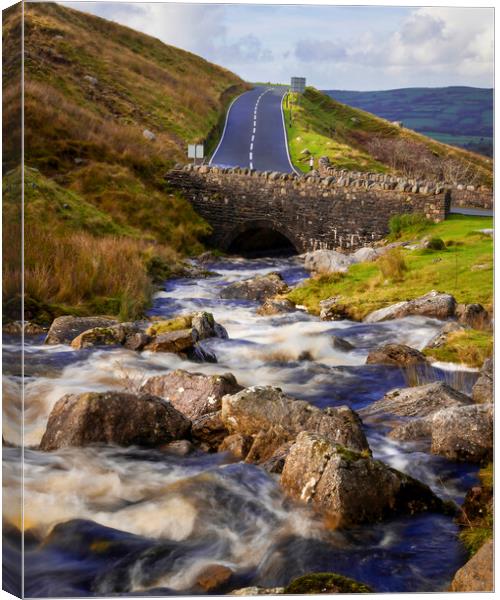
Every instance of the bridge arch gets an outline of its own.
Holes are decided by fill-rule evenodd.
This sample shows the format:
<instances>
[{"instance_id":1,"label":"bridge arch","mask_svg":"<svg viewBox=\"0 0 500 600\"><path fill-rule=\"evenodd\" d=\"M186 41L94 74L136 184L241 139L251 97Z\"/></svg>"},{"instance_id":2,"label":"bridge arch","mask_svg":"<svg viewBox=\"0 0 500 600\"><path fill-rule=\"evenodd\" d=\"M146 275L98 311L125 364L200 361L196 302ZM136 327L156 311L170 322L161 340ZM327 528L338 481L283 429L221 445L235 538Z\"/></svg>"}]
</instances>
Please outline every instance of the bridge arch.
<instances>
[{"instance_id":1,"label":"bridge arch","mask_svg":"<svg viewBox=\"0 0 500 600\"><path fill-rule=\"evenodd\" d=\"M276 255L289 255L303 253L302 243L288 228L271 220L265 219L258 219L256 220L250 220L240 223L233 227L225 237L222 243L224 249L228 252L250 257Z\"/></svg>"}]
</instances>

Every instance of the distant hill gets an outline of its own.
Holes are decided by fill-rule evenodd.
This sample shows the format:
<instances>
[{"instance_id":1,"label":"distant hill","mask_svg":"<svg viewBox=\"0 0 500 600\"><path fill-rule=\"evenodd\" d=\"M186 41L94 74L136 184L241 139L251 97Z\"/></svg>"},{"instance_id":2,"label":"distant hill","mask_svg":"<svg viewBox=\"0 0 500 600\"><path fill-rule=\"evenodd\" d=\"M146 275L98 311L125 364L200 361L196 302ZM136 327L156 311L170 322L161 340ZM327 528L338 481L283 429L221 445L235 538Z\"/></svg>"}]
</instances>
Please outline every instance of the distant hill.
<instances>
[{"instance_id":1,"label":"distant hill","mask_svg":"<svg viewBox=\"0 0 500 600\"><path fill-rule=\"evenodd\" d=\"M412 178L427 179L458 183L491 186L493 177L492 158L461 148L443 143L408 128L402 127L362 109L345 104L309 86L300 97L292 96L293 102L285 102L285 117L291 158L295 166L303 171L308 171L310 155L317 159L324 155L338 168L354 171L368 171L391 173Z\"/></svg>"},{"instance_id":2,"label":"distant hill","mask_svg":"<svg viewBox=\"0 0 500 600\"><path fill-rule=\"evenodd\" d=\"M493 151L493 89L459 86L438 88L407 88L379 91L367 91L325 90L327 94L338 101L374 114L390 121L402 121L405 127L415 130L439 141L491 156Z\"/></svg>"}]
</instances>

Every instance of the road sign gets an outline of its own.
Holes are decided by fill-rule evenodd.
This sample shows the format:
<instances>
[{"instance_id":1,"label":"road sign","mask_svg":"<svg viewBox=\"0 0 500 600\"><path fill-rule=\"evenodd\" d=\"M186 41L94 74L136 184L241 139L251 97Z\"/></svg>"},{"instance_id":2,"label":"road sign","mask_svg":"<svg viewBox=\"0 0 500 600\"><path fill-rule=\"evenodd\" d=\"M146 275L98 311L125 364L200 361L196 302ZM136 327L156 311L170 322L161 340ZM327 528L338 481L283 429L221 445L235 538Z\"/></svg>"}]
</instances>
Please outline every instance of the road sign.
<instances>
[{"instance_id":1,"label":"road sign","mask_svg":"<svg viewBox=\"0 0 500 600\"><path fill-rule=\"evenodd\" d=\"M306 84L306 78L302 77L292 77L291 80L291 92L300 93L300 94L304 93Z\"/></svg>"},{"instance_id":2,"label":"road sign","mask_svg":"<svg viewBox=\"0 0 500 600\"><path fill-rule=\"evenodd\" d=\"M188 147L188 158L191 159L203 158L204 156L204 145L202 144L189 144Z\"/></svg>"}]
</instances>

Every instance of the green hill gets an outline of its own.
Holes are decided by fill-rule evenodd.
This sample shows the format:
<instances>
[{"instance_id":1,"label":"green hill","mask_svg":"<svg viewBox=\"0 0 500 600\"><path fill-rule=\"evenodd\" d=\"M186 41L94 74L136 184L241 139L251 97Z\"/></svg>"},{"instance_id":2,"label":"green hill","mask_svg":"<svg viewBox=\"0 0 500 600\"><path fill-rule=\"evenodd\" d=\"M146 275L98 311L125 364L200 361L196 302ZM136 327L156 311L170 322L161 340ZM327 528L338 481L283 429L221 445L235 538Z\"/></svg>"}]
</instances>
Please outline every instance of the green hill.
<instances>
[{"instance_id":1,"label":"green hill","mask_svg":"<svg viewBox=\"0 0 500 600\"><path fill-rule=\"evenodd\" d=\"M25 8L25 107L26 221L27 229L25 287L30 306L43 306L46 313L107 311L128 318L138 315L148 303L151 290L125 281L118 252L113 251L126 245L138 279L148 278L148 265L164 262L166 273L180 255L198 251L209 228L183 199L165 190L163 174L178 160L185 160L188 142L205 142L208 153L215 144L224 121L225 110L233 97L249 87L234 74L197 56L107 20L52 3L26 3ZM19 105L17 64L7 61L19 43L21 11L5 11L3 21L4 69L4 129L10 132L17 127ZM9 191L15 188L17 160L16 151L17 136L6 135L4 145L4 173L8 173L4 216L14 215L15 197ZM99 279L98 292L91 276L73 274L70 283L62 279L92 252L96 264L107 265L93 274ZM4 290L13 290L16 275L7 269ZM66 254L58 252L58 266L52 258L57 248L66 247ZM16 299L6 295L7 307L18 306ZM15 247L8 240L4 247Z\"/></svg>"},{"instance_id":2,"label":"green hill","mask_svg":"<svg viewBox=\"0 0 500 600\"><path fill-rule=\"evenodd\" d=\"M491 156L493 151L493 89L459 86L451 86L440 88L407 88L378 91L364 91L326 90L325 93L338 101L374 114L390 121L402 121L405 126L440 141Z\"/></svg>"},{"instance_id":3,"label":"green hill","mask_svg":"<svg viewBox=\"0 0 500 600\"><path fill-rule=\"evenodd\" d=\"M328 156L333 164L340 168L363 171L389 172L404 176L471 183L491 186L493 174L492 160L484 156L439 142L405 127L401 127L363 110L344 104L309 86L301 97L294 95L284 101L289 147L292 160L299 169L308 171L310 153L317 159L321 156Z\"/></svg>"}]
</instances>

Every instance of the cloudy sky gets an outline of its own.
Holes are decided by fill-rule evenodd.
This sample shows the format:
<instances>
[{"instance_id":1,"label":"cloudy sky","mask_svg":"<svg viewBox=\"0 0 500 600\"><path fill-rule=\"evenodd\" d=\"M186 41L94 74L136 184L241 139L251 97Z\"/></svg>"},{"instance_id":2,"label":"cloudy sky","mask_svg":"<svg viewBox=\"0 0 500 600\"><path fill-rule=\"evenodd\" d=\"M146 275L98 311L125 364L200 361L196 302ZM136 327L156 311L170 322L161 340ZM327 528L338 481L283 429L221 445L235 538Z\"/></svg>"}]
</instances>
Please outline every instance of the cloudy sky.
<instances>
[{"instance_id":1,"label":"cloudy sky","mask_svg":"<svg viewBox=\"0 0 500 600\"><path fill-rule=\"evenodd\" d=\"M156 37L169 44L189 50L230 69L249 81L288 82L291 75L307 77L307 83L322 89L372 90L414 86L431 86L462 85L493 87L493 8L402 7L348 6L202 4L81 2L64 2L69 6L105 17Z\"/></svg>"}]
</instances>

